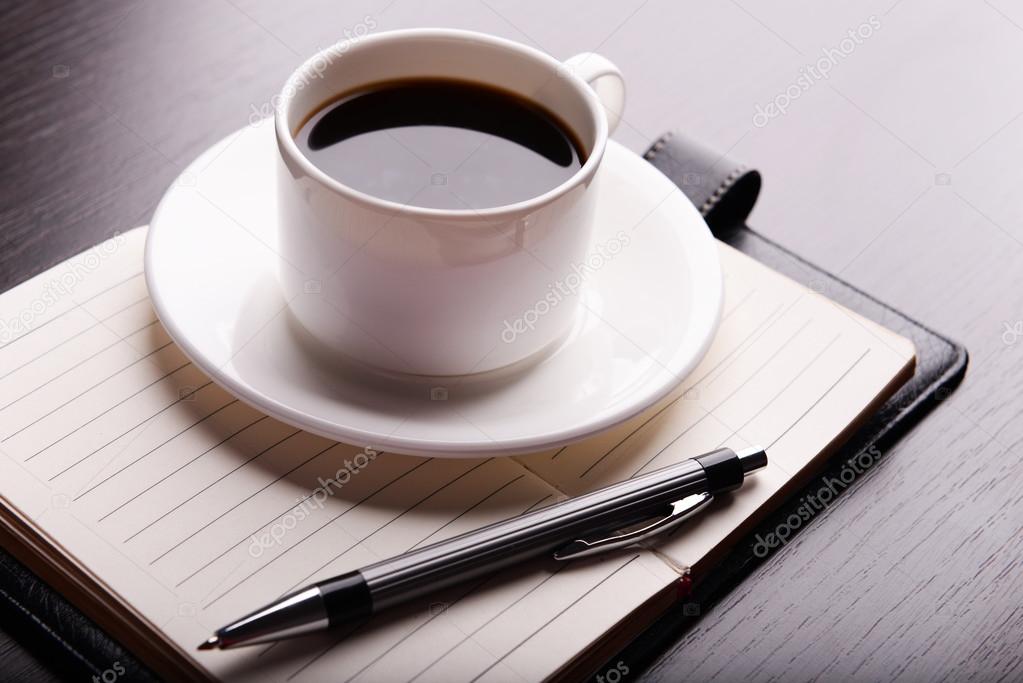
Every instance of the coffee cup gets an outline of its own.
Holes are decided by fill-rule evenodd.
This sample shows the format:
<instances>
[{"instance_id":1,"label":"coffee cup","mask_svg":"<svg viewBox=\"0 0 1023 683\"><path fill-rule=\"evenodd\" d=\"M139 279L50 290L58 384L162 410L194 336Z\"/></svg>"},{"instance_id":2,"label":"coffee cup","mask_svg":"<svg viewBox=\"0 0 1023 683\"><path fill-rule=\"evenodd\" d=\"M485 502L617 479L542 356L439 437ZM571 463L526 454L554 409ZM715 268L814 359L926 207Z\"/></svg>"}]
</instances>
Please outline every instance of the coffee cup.
<instances>
[{"instance_id":1,"label":"coffee cup","mask_svg":"<svg viewBox=\"0 0 1023 683\"><path fill-rule=\"evenodd\" d=\"M618 69L602 56L588 52L562 62L534 48L480 33L445 29L410 29L358 37L313 56L295 71L284 86L276 112L279 278L293 317L322 345L343 356L384 372L433 376L461 375L490 372L536 358L565 338L579 315L579 292L556 286L586 259L591 239L598 175L608 137L624 108L624 82ZM378 84L428 78L448 80L500 89L552 113L578 141L580 166L569 178L532 196L499 206L439 208L385 198L341 182L313 162L298 143L299 132L312 116L345 94L367 90ZM441 183L444 174L424 172L423 184Z\"/></svg>"}]
</instances>

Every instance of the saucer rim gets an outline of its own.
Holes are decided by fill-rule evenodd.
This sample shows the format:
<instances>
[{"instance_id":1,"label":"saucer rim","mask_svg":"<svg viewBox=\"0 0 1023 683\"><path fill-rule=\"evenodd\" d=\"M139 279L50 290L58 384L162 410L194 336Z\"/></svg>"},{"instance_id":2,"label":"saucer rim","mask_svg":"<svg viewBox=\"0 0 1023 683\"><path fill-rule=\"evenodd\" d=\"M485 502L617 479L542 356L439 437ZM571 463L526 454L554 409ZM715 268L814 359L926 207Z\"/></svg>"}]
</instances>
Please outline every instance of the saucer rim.
<instances>
[{"instance_id":1,"label":"saucer rim","mask_svg":"<svg viewBox=\"0 0 1023 683\"><path fill-rule=\"evenodd\" d=\"M697 348L675 367L661 364L664 372L656 375L664 378L659 381L649 380L640 398L632 400L624 408L604 410L593 419L577 422L567 427L529 436L455 441L435 438L386 435L305 412L281 402L242 380L231 375L226 368L234 367L232 355L222 368L204 356L184 332L161 295L154 264L162 235L157 225L167 203L172 200L176 183L172 183L156 208L147 233L144 255L145 278L153 308L168 334L192 363L230 393L252 407L280 421L325 438L355 445L370 445L383 451L417 456L454 458L520 455L558 448L598 434L625 422L659 402L679 386L705 356L720 323L724 301L724 281L713 237L703 218L683 195L683 199L703 225L706 243L716 266L712 293L716 301L708 331ZM186 167L181 176L188 174L205 159L216 155L238 135L244 134L250 126L234 132L206 150ZM608 147L615 146L628 155L636 154L612 139ZM701 291L701 296L705 301L709 292ZM562 343L571 345L570 336ZM582 311L582 316L594 314Z\"/></svg>"}]
</instances>

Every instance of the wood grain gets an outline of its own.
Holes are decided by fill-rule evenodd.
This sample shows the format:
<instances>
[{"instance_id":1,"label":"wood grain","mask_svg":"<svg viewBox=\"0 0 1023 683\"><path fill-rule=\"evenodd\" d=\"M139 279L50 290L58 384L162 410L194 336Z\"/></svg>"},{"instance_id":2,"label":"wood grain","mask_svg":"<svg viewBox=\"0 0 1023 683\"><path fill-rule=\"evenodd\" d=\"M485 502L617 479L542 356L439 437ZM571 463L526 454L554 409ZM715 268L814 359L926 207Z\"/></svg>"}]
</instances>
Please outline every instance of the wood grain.
<instances>
[{"instance_id":1,"label":"wood grain","mask_svg":"<svg viewBox=\"0 0 1023 683\"><path fill-rule=\"evenodd\" d=\"M1023 146L1023 10L1005 0L867 0L861 3L633 0L623 3L375 0L286 3L259 0L48 2L6 2L0 18L0 289L5 289L118 231L147 222L164 189L189 160L259 111L302 58L370 17L379 30L425 25L457 26L494 33L540 47L560 58L595 49L619 64L629 81L628 107L615 138L638 152L668 128L679 128L762 169L767 180L752 226L967 346L973 361L965 384L847 493L696 625L646 674L654 680L1016 680L1023 677L1023 465L1021 461L1023 365L1023 272L1023 204L1018 200ZM37 672L40 664L17 647L0 640L2 670ZM878 27L846 52L844 40L873 17ZM785 114L756 121L757 106L786 101ZM799 79L822 58L833 62L827 78Z\"/></svg>"}]
</instances>

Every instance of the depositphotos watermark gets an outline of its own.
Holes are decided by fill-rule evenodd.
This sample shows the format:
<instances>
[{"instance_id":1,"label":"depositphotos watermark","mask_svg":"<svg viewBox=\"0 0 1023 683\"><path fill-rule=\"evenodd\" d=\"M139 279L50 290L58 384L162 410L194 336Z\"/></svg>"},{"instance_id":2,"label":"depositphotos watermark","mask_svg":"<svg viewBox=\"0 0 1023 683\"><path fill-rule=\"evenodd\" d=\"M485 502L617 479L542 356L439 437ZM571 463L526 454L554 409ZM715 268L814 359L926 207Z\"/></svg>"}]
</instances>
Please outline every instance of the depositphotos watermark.
<instances>
[{"instance_id":1,"label":"depositphotos watermark","mask_svg":"<svg viewBox=\"0 0 1023 683\"><path fill-rule=\"evenodd\" d=\"M321 78L329 66L342 57L356 44L378 26L372 15L366 15L361 22L342 30L344 38L325 50L318 50L310 65L311 73L303 69L298 78L287 82L282 92L274 95L269 101L260 105L250 104L249 124L255 126L275 115L283 97L290 98L310 84L313 78Z\"/></svg>"},{"instance_id":2,"label":"depositphotos watermark","mask_svg":"<svg viewBox=\"0 0 1023 683\"><path fill-rule=\"evenodd\" d=\"M808 91L818 82L829 78L831 70L841 61L849 56L881 27L881 20L872 14L867 20L854 29L847 30L847 37L842 39L837 46L822 48L822 56L813 63L802 67L797 78L765 105L757 104L755 113L752 119L753 125L758 128L764 127L773 119L786 113L794 100L798 99L804 93Z\"/></svg>"},{"instance_id":3,"label":"depositphotos watermark","mask_svg":"<svg viewBox=\"0 0 1023 683\"><path fill-rule=\"evenodd\" d=\"M822 485L817 491L802 497L799 506L784 521L777 525L775 529L764 536L757 534L753 548L754 555L759 558L764 558L774 549L785 545L793 533L829 506L839 493L847 488L860 476L873 466L880 458L883 453L874 445L847 460L836 476L826 476Z\"/></svg>"},{"instance_id":4,"label":"depositphotos watermark","mask_svg":"<svg viewBox=\"0 0 1023 683\"><path fill-rule=\"evenodd\" d=\"M322 509L327 499L331 497L374 460L380 454L376 450L366 447L352 458L345 461L331 479L317 478L318 484L307 497L298 499L297 505L281 516L279 520L270 525L263 534L251 536L248 552L251 557L258 558L267 550L282 543L287 533L308 517L316 510Z\"/></svg>"},{"instance_id":5,"label":"depositphotos watermark","mask_svg":"<svg viewBox=\"0 0 1023 683\"><path fill-rule=\"evenodd\" d=\"M630 667L622 660L620 660L604 671L595 675L596 683L618 683L624 680L630 673Z\"/></svg>"},{"instance_id":6,"label":"depositphotos watermark","mask_svg":"<svg viewBox=\"0 0 1023 683\"><path fill-rule=\"evenodd\" d=\"M69 297L88 275L98 269L105 259L114 254L125 242L124 235L117 234L112 238L88 250L72 261L63 273L45 282L42 286L40 294L11 319L0 319L0 344L5 344L29 331L34 321L65 297Z\"/></svg>"},{"instance_id":7,"label":"depositphotos watermark","mask_svg":"<svg viewBox=\"0 0 1023 683\"><path fill-rule=\"evenodd\" d=\"M108 668L98 674L94 674L90 679L95 683L113 683L127 672L123 664L118 659Z\"/></svg>"},{"instance_id":8,"label":"depositphotos watermark","mask_svg":"<svg viewBox=\"0 0 1023 683\"><path fill-rule=\"evenodd\" d=\"M631 243L631 237L624 231L620 231L597 246L582 263L575 263L571 266L570 271L564 278L548 284L548 292L525 312L513 320L505 319L501 337L502 341L509 344L514 342L520 335L535 329L538 321L561 303L564 299L577 293L588 277L601 269L626 247Z\"/></svg>"},{"instance_id":9,"label":"depositphotos watermark","mask_svg":"<svg viewBox=\"0 0 1023 683\"><path fill-rule=\"evenodd\" d=\"M1023 335L1023 320L1018 320L1012 323L1003 320L1003 330L1001 335L1001 339L1004 345L1009 346L1015 345Z\"/></svg>"}]
</instances>

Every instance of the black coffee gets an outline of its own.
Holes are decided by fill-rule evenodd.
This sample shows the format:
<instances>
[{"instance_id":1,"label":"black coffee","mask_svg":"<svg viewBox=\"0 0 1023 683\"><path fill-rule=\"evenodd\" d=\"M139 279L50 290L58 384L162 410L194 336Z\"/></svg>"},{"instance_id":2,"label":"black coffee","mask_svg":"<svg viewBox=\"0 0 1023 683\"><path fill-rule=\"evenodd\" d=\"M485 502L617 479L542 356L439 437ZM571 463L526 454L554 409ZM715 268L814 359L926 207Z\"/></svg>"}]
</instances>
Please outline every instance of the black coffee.
<instances>
[{"instance_id":1,"label":"black coffee","mask_svg":"<svg viewBox=\"0 0 1023 683\"><path fill-rule=\"evenodd\" d=\"M483 209L523 201L551 190L575 174L585 160L579 144L567 127L539 105L501 90L471 83L442 79L412 79L385 83L341 98L323 107L300 127L297 137L299 147L316 166L345 185L374 196L403 204L442 209Z\"/></svg>"}]
</instances>

